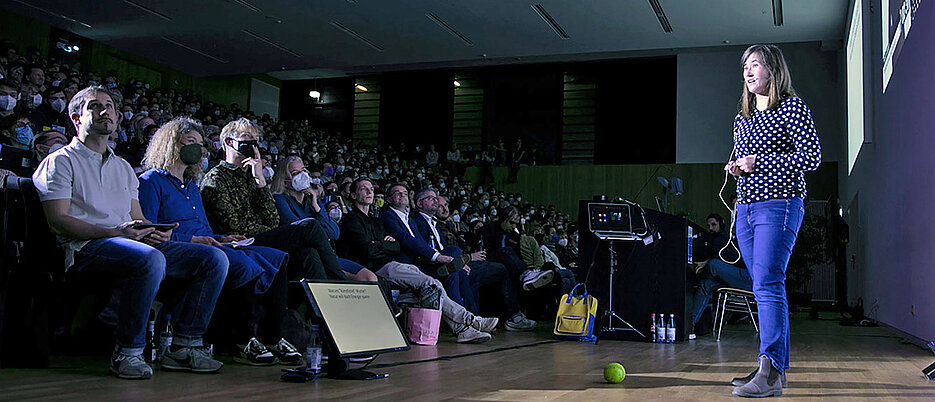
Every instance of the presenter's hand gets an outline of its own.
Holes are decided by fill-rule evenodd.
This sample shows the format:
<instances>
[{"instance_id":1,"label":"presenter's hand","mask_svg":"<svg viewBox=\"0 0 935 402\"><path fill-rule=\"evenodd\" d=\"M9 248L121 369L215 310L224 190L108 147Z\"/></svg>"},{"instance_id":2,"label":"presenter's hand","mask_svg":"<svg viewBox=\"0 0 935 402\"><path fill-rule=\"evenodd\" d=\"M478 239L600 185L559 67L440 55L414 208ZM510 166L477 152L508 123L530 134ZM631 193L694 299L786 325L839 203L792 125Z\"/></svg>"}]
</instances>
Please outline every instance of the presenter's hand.
<instances>
[{"instance_id":1,"label":"presenter's hand","mask_svg":"<svg viewBox=\"0 0 935 402\"><path fill-rule=\"evenodd\" d=\"M741 175L742 173L738 166L737 166L735 161L730 161L724 168L728 173L736 177Z\"/></svg>"},{"instance_id":2,"label":"presenter's hand","mask_svg":"<svg viewBox=\"0 0 935 402\"><path fill-rule=\"evenodd\" d=\"M748 174L753 172L755 168L755 163L756 155L753 155L738 159L736 162L736 166L744 173Z\"/></svg>"},{"instance_id":3,"label":"presenter's hand","mask_svg":"<svg viewBox=\"0 0 935 402\"><path fill-rule=\"evenodd\" d=\"M440 263L445 264L449 263L453 261L453 258L449 256L443 255L439 255L436 260L436 262Z\"/></svg>"}]
</instances>

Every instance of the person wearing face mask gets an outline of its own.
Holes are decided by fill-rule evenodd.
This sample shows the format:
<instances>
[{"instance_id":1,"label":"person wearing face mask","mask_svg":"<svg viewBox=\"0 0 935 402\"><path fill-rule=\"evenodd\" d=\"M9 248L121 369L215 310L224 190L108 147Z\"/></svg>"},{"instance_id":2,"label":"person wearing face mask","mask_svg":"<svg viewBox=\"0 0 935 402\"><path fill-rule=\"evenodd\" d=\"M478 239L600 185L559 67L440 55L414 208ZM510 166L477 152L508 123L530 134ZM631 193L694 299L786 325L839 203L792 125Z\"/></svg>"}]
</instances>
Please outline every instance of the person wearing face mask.
<instances>
[{"instance_id":1,"label":"person wearing face mask","mask_svg":"<svg viewBox=\"0 0 935 402\"><path fill-rule=\"evenodd\" d=\"M331 218L334 213L323 207L322 199L324 194L324 190L319 179L312 179L309 175L301 158L292 156L280 161L272 180L271 189L280 220L280 225L289 225L302 220L312 220L318 223L331 241L336 241L340 235L340 229L337 223L340 218L341 210L336 208L336 219ZM338 257L338 263L348 280L377 281L376 277L371 271L352 261Z\"/></svg>"},{"instance_id":2,"label":"person wearing face mask","mask_svg":"<svg viewBox=\"0 0 935 402\"><path fill-rule=\"evenodd\" d=\"M34 135L29 118L25 114L18 113L8 116L0 121L0 133L2 133L2 145L22 150L28 150L31 142Z\"/></svg>"},{"instance_id":3,"label":"person wearing face mask","mask_svg":"<svg viewBox=\"0 0 935 402\"><path fill-rule=\"evenodd\" d=\"M262 174L262 164L258 148L259 128L244 117L226 124L220 135L225 151L225 159L207 173L201 184L201 192L209 222L219 232L254 237L254 244L273 247L290 253L289 278L328 279L346 280L346 277L340 267L335 254L321 225L316 222L304 222L299 224L280 226L280 221L273 197Z\"/></svg>"},{"instance_id":4,"label":"person wearing face mask","mask_svg":"<svg viewBox=\"0 0 935 402\"><path fill-rule=\"evenodd\" d=\"M31 166L36 166L47 156L68 144L68 140L63 133L56 131L49 130L43 132L38 135L34 136L30 148L33 154L34 162Z\"/></svg>"},{"instance_id":5,"label":"person wearing face mask","mask_svg":"<svg viewBox=\"0 0 935 402\"><path fill-rule=\"evenodd\" d=\"M79 133L68 145L44 159L32 177L51 231L57 235L58 243L66 252L68 271L104 275L119 281L121 288L116 331L116 346L111 356L109 372L121 378L146 379L153 375L152 368L143 358L147 322L153 301L163 279L172 279L183 292L169 301L176 305L172 315L173 333L172 342L162 360L162 369L206 373L219 371L224 364L213 358L202 340L228 272L229 260L222 251L210 246L172 240L174 228L161 230L139 226L150 222L144 216L139 200L139 180L129 164L106 147L106 142L117 126L116 109L112 98L103 87L89 87L77 93L69 104L69 117Z\"/></svg>"},{"instance_id":6,"label":"person wearing face mask","mask_svg":"<svg viewBox=\"0 0 935 402\"><path fill-rule=\"evenodd\" d=\"M13 114L18 102L19 94L18 86L14 83L6 79L0 79L0 120Z\"/></svg>"},{"instance_id":7,"label":"person wearing face mask","mask_svg":"<svg viewBox=\"0 0 935 402\"><path fill-rule=\"evenodd\" d=\"M158 129L151 140L143 163L149 169L140 176L139 197L143 215L152 222L163 224L179 224L170 236L173 241L201 244L219 249L226 255L230 263L224 289L219 300L221 320L229 324L231 336L220 344L228 348L238 362L252 365L297 364L301 357L296 348L283 338L281 324L286 309L287 291L286 265L287 254L274 248L254 246L238 247L221 244L244 240L244 236L215 234L207 219L196 182L203 172L201 163L204 154L202 125L189 118L176 118ZM262 323L253 312L259 306L263 306L266 315Z\"/></svg>"},{"instance_id":8,"label":"person wearing face mask","mask_svg":"<svg viewBox=\"0 0 935 402\"><path fill-rule=\"evenodd\" d=\"M555 274L551 271L543 271L533 266L529 266L521 260L520 239L521 234L518 229L522 219L518 210L511 206L504 209L494 224L486 225L482 234L483 247L487 252L488 260L498 262L506 266L510 273L510 278L515 287L528 291L545 286L552 282Z\"/></svg>"},{"instance_id":9,"label":"person wearing face mask","mask_svg":"<svg viewBox=\"0 0 935 402\"><path fill-rule=\"evenodd\" d=\"M64 92L58 88L52 87L45 92L43 96L44 101L41 105L33 110L30 114L30 119L36 127L43 130L52 129L63 131L66 125L66 120L65 111L66 105Z\"/></svg>"}]
</instances>

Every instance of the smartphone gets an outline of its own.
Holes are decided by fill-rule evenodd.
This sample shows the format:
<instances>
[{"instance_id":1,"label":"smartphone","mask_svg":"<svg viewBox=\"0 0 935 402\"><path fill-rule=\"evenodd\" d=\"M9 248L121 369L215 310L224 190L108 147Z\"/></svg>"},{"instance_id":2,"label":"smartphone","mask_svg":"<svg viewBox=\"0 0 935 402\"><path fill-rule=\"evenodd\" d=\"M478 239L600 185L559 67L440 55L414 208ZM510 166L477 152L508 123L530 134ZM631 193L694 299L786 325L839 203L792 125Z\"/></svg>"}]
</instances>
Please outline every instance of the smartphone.
<instances>
[{"instance_id":1,"label":"smartphone","mask_svg":"<svg viewBox=\"0 0 935 402\"><path fill-rule=\"evenodd\" d=\"M135 229L141 229L154 228L158 231L164 232L171 230L175 228L175 224L155 224L149 223L151 224L140 224L132 226Z\"/></svg>"}]
</instances>

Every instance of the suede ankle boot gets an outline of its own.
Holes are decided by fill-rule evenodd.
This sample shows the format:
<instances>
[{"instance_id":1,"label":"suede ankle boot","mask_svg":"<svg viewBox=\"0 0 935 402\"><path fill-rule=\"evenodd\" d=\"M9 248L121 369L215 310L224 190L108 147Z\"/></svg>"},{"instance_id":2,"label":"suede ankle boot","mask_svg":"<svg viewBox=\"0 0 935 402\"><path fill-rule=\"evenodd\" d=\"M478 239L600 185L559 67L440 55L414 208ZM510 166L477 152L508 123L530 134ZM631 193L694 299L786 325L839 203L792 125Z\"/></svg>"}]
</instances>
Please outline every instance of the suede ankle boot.
<instances>
[{"instance_id":1,"label":"suede ankle boot","mask_svg":"<svg viewBox=\"0 0 935 402\"><path fill-rule=\"evenodd\" d=\"M773 367L770 359L764 355L759 358L759 367L753 378L748 382L742 386L738 387L733 390L733 394L742 397L758 397L781 396L782 392L781 372Z\"/></svg>"},{"instance_id":2,"label":"suede ankle boot","mask_svg":"<svg viewBox=\"0 0 935 402\"><path fill-rule=\"evenodd\" d=\"M759 370L759 368L755 369L745 377L736 377L731 380L731 385L738 387L742 386L746 384L751 381ZM781 379L782 387L785 388L788 386L785 372L783 372L780 377Z\"/></svg>"}]
</instances>

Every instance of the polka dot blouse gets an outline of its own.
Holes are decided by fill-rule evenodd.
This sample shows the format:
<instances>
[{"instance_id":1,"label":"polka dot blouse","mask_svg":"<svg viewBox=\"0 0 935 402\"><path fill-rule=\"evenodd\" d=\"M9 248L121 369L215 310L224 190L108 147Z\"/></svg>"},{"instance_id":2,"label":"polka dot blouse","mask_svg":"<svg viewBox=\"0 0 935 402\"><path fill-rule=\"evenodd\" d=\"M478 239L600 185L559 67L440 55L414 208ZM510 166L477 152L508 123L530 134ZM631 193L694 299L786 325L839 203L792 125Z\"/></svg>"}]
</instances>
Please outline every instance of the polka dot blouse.
<instances>
[{"instance_id":1,"label":"polka dot blouse","mask_svg":"<svg viewBox=\"0 0 935 402\"><path fill-rule=\"evenodd\" d=\"M773 199L805 198L806 194L804 172L817 169L821 160L820 144L809 108L800 98L791 97L784 100L775 109L755 110L750 119L745 119L739 112L734 121L733 135L735 147L735 158L741 158L756 155L753 173L738 177L737 186L738 203L749 203Z\"/></svg>"}]
</instances>

